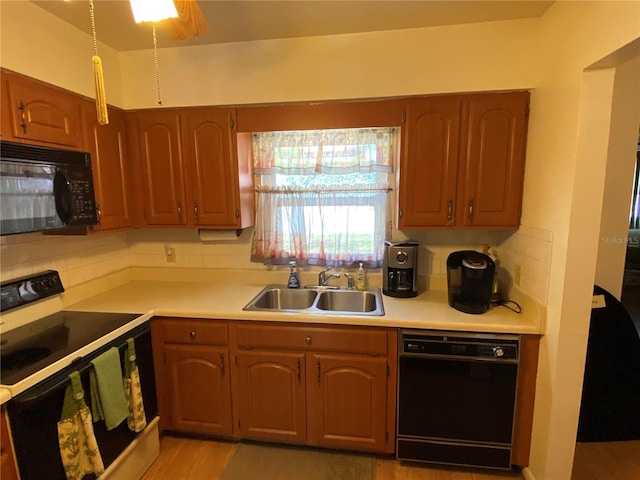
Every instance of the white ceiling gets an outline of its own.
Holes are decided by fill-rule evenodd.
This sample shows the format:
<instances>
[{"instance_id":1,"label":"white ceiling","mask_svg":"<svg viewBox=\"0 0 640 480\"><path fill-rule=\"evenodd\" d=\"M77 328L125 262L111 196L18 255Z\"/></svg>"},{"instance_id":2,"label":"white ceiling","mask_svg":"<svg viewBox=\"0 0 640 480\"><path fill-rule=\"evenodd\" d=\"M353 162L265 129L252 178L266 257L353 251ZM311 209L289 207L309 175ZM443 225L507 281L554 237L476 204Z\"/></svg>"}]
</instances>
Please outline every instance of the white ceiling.
<instances>
[{"instance_id":1,"label":"white ceiling","mask_svg":"<svg viewBox=\"0 0 640 480\"><path fill-rule=\"evenodd\" d=\"M416 0L405 1L361 0L344 1L330 0L277 1L263 0L236 0L228 1L198 0L209 27L208 34L187 40L173 41L159 27L158 32L158 48L169 47L336 34L378 31L538 17L542 16L555 1L500 0L496 1L472 0L450 0L446 1ZM128 0L94 0L97 39L119 51L146 49L152 48L151 26L147 24L134 24ZM91 34L89 0L49 0L31 2L87 33Z\"/></svg>"}]
</instances>

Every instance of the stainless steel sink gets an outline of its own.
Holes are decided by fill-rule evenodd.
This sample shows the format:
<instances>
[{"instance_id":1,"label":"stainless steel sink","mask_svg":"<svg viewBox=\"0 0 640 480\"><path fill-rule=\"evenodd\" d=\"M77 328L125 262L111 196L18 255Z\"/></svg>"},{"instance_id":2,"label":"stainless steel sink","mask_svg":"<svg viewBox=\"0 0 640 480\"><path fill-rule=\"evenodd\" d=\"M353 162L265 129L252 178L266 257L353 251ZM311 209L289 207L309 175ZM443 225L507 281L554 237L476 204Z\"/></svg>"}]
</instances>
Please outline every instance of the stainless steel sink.
<instances>
[{"instance_id":1,"label":"stainless steel sink","mask_svg":"<svg viewBox=\"0 0 640 480\"><path fill-rule=\"evenodd\" d=\"M367 291L340 290L336 291L326 291L321 293L317 302L316 307L322 310L335 311L358 312L362 313L373 312L377 309L377 299L374 293Z\"/></svg>"},{"instance_id":2,"label":"stainless steel sink","mask_svg":"<svg viewBox=\"0 0 640 480\"><path fill-rule=\"evenodd\" d=\"M312 306L317 296L317 292L313 290L301 289L289 289L285 287L272 286L267 289L263 290L253 303L254 306L259 309L279 310L298 309L305 309Z\"/></svg>"},{"instance_id":3,"label":"stainless steel sink","mask_svg":"<svg viewBox=\"0 0 640 480\"><path fill-rule=\"evenodd\" d=\"M379 316L384 315L384 308L380 289L376 287L370 287L363 291L344 288L308 286L300 289L290 289L285 285L272 285L267 286L242 309L248 311L264 311L283 312L290 311L300 314L310 314L370 315Z\"/></svg>"}]
</instances>

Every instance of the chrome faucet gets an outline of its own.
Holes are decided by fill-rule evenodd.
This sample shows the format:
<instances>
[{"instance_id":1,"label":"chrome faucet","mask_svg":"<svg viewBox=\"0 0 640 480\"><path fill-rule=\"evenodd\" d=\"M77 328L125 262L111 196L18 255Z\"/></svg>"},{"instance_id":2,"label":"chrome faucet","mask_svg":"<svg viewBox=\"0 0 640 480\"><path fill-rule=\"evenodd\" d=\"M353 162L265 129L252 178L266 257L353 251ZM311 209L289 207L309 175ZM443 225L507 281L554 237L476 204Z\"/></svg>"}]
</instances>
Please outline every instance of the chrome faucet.
<instances>
[{"instance_id":1,"label":"chrome faucet","mask_svg":"<svg viewBox=\"0 0 640 480\"><path fill-rule=\"evenodd\" d=\"M330 274L327 278L326 273L332 268L330 267L329 267L319 273L318 278L318 286L327 286L327 283L333 278L339 278L341 274L337 273Z\"/></svg>"},{"instance_id":2,"label":"chrome faucet","mask_svg":"<svg viewBox=\"0 0 640 480\"><path fill-rule=\"evenodd\" d=\"M347 288L350 289L354 289L355 287L354 279L352 275L348 273L346 273L344 274L347 279Z\"/></svg>"}]
</instances>

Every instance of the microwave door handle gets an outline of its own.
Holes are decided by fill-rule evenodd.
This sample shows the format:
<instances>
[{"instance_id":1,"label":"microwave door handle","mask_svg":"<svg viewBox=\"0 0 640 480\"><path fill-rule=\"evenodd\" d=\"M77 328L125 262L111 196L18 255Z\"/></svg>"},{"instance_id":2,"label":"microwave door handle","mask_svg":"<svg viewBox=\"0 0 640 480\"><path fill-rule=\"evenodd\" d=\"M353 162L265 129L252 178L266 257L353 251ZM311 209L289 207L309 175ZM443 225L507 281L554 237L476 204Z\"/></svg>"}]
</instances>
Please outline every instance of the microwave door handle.
<instances>
[{"instance_id":1,"label":"microwave door handle","mask_svg":"<svg viewBox=\"0 0 640 480\"><path fill-rule=\"evenodd\" d=\"M61 170L57 170L54 179L54 194L56 211L63 223L68 224L70 219L72 218L72 203L71 186L69 181Z\"/></svg>"}]
</instances>

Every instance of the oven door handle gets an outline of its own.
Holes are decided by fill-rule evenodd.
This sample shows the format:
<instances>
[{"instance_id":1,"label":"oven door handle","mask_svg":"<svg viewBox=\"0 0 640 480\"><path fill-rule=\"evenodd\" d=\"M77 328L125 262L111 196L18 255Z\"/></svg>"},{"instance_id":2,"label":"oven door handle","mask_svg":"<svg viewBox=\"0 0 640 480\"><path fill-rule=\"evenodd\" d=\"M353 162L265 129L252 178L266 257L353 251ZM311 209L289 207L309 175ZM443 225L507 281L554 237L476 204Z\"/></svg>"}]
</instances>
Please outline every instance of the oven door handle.
<instances>
[{"instance_id":1,"label":"oven door handle","mask_svg":"<svg viewBox=\"0 0 640 480\"><path fill-rule=\"evenodd\" d=\"M45 398L66 387L69 381L69 374L73 371L78 371L81 375L86 372L92 367L90 361L82 366L73 370L68 370L67 373L62 374L62 373L55 374L42 385L33 389L27 389L24 393L12 398L11 401L18 405L25 405L31 402L36 401L42 398ZM82 361L79 358L76 362Z\"/></svg>"}]
</instances>

